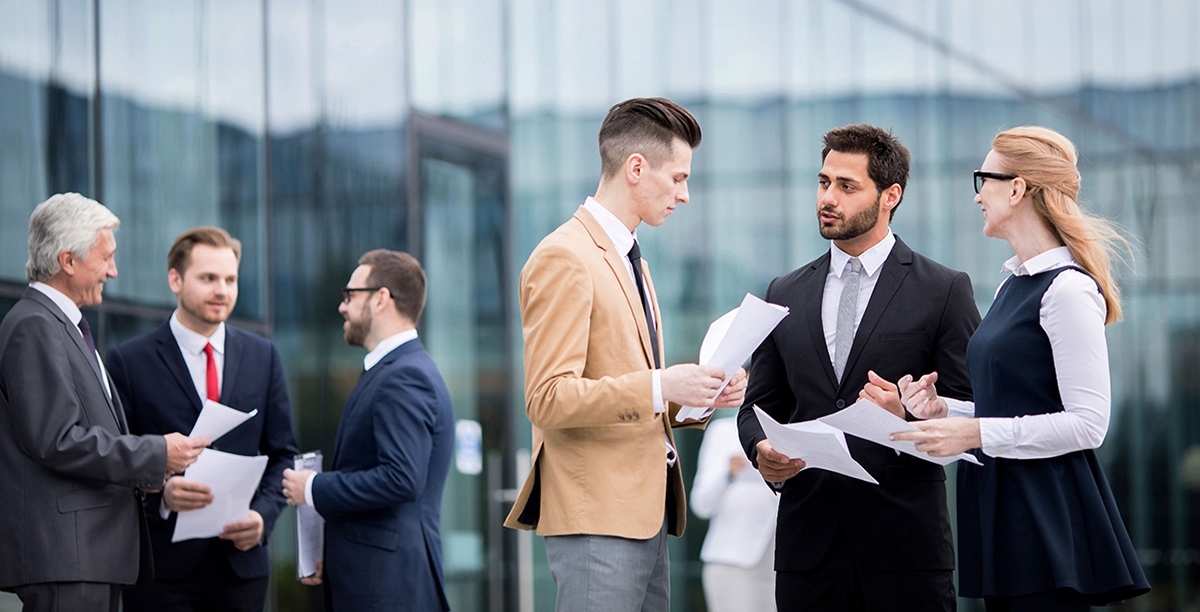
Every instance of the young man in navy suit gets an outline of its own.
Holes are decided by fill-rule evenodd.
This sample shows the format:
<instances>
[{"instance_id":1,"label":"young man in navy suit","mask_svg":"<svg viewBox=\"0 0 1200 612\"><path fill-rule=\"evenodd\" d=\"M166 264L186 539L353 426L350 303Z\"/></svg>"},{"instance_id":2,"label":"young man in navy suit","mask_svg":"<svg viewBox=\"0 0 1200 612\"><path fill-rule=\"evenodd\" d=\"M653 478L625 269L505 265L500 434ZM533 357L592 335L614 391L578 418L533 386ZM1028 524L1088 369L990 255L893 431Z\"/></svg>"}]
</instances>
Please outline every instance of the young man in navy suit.
<instances>
[{"instance_id":1,"label":"young man in navy suit","mask_svg":"<svg viewBox=\"0 0 1200 612\"><path fill-rule=\"evenodd\" d=\"M417 337L416 326L425 303L425 275L416 259L407 254L379 249L364 254L343 291L339 311L344 318L344 335L348 344L367 348L363 375L347 401L337 433L331 471L321 472L284 470L283 485L289 504L311 504L325 519L325 551L316 576L302 580L307 584L326 582L327 610L364 612L399 609L428 611L450 609L445 595L439 527L442 492L451 462L455 423L447 388L435 365Z\"/></svg>"},{"instance_id":2,"label":"young man in navy suit","mask_svg":"<svg viewBox=\"0 0 1200 612\"><path fill-rule=\"evenodd\" d=\"M150 495L146 501L156 571L155 582L124 590L123 599L125 612L217 610L262 611L268 586L269 560L265 543L285 502L277 484L284 469L298 452L279 354L272 342L225 324L237 301L241 243L219 227L199 227L178 236L168 255L168 284L177 297L177 311L157 329L109 350L107 362L133 433L144 434L191 430L207 398L238 410L258 413L213 443L212 449L242 455L267 455L269 461L245 519L226 526L220 537L171 543L178 512L202 508L214 500L209 486L176 475L168 479L161 494Z\"/></svg>"}]
</instances>

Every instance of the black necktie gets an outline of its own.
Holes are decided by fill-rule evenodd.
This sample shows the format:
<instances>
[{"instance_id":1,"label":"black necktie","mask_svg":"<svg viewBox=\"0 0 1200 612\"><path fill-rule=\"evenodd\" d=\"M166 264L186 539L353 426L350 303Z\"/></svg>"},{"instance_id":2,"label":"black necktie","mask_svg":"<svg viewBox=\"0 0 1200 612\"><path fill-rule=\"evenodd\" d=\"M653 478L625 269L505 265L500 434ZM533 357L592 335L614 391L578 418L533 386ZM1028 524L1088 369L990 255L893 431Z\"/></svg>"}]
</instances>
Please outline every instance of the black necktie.
<instances>
[{"instance_id":1,"label":"black necktie","mask_svg":"<svg viewBox=\"0 0 1200 612\"><path fill-rule=\"evenodd\" d=\"M96 360L96 351L92 334L91 335L90 326L86 318L81 318L78 326L83 336L83 338L90 352L89 352L88 356L90 360Z\"/></svg>"},{"instance_id":2,"label":"black necktie","mask_svg":"<svg viewBox=\"0 0 1200 612\"><path fill-rule=\"evenodd\" d=\"M649 332L655 368L661 368L659 353L659 348L655 323L652 313L650 302L647 295L641 265L641 258L639 246L635 240L628 254L628 258L632 266L635 281L643 307Z\"/></svg>"}]
</instances>

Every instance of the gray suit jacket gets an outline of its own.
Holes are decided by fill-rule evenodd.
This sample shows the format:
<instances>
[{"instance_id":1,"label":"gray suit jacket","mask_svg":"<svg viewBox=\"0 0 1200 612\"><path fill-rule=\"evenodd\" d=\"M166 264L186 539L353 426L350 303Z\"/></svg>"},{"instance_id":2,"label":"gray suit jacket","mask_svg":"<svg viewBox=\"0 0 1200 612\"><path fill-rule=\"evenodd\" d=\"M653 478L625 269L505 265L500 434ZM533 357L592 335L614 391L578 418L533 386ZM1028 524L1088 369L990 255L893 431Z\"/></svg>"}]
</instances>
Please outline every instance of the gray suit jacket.
<instances>
[{"instance_id":1,"label":"gray suit jacket","mask_svg":"<svg viewBox=\"0 0 1200 612\"><path fill-rule=\"evenodd\" d=\"M138 579L144 521L136 488L160 488L166 463L166 442L162 436L130 436L114 386L111 400L103 389L99 364L91 358L80 333L51 299L30 287L0 324L0 500L4 500L0 521L0 588L47 582L85 582L132 584Z\"/></svg>"}]
</instances>

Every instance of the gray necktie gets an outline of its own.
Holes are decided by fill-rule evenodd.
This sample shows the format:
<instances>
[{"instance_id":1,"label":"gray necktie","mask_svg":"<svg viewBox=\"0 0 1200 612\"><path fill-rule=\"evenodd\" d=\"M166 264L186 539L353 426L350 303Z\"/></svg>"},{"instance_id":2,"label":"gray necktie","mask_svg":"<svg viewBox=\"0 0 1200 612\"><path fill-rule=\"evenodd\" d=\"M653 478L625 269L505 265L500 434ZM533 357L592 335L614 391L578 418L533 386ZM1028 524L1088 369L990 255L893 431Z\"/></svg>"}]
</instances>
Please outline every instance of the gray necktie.
<instances>
[{"instance_id":1,"label":"gray necktie","mask_svg":"<svg viewBox=\"0 0 1200 612\"><path fill-rule=\"evenodd\" d=\"M850 270L841 293L838 310L835 341L834 369L839 382L842 380L843 374L854 339L854 331L862 265L859 259L853 257L847 262Z\"/></svg>"}]
</instances>

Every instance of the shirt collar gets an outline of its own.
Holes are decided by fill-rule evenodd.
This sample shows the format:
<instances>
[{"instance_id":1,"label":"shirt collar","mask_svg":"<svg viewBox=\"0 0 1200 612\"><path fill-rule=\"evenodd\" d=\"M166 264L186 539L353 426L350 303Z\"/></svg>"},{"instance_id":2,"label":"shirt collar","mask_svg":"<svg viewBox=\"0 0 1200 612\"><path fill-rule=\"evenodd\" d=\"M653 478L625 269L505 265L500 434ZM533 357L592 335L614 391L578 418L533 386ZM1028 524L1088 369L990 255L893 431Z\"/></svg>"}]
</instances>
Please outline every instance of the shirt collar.
<instances>
[{"instance_id":1,"label":"shirt collar","mask_svg":"<svg viewBox=\"0 0 1200 612\"><path fill-rule=\"evenodd\" d=\"M623 257L627 256L637 238L636 231L630 232L616 216L597 201L589 195L583 206L592 214L613 243L615 248Z\"/></svg>"},{"instance_id":2,"label":"shirt collar","mask_svg":"<svg viewBox=\"0 0 1200 612\"><path fill-rule=\"evenodd\" d=\"M1049 270L1075 264L1069 248L1065 246L1050 249L1035 256L1022 263L1016 255L1003 263L1002 270L1016 276L1024 276L1037 274Z\"/></svg>"},{"instance_id":3,"label":"shirt collar","mask_svg":"<svg viewBox=\"0 0 1200 612\"><path fill-rule=\"evenodd\" d=\"M879 242L858 256L864 272L869 276L874 276L885 262L896 241L894 234L889 230L886 236ZM836 244L831 241L831 255L830 270L840 279L851 256L839 248Z\"/></svg>"},{"instance_id":4,"label":"shirt collar","mask_svg":"<svg viewBox=\"0 0 1200 612\"><path fill-rule=\"evenodd\" d=\"M78 326L82 318L82 314L78 306L68 297L60 291L53 287L43 282L32 282L30 287L41 292L53 301L74 325Z\"/></svg>"},{"instance_id":5,"label":"shirt collar","mask_svg":"<svg viewBox=\"0 0 1200 612\"><path fill-rule=\"evenodd\" d=\"M178 319L177 309L172 315L169 321L170 328L182 352L190 354L202 354L205 344L212 344L214 351L219 354L224 355L224 347L226 335L225 323L223 321L211 337L206 337L184 326Z\"/></svg>"},{"instance_id":6,"label":"shirt collar","mask_svg":"<svg viewBox=\"0 0 1200 612\"><path fill-rule=\"evenodd\" d=\"M364 358L364 370L369 370L385 357L388 353L402 345L419 337L416 328L397 333L382 340Z\"/></svg>"}]
</instances>

